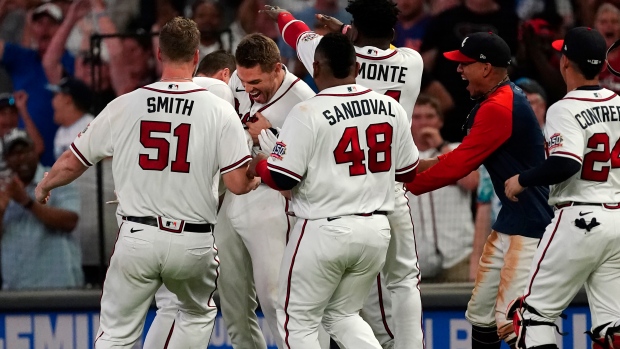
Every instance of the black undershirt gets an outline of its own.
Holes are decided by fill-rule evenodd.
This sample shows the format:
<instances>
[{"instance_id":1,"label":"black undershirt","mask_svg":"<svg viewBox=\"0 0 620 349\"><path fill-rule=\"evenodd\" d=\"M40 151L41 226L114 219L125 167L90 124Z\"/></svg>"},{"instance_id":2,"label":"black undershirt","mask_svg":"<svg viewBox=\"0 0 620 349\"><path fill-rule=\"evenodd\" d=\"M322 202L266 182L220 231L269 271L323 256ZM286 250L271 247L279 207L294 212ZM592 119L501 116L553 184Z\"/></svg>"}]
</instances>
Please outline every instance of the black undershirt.
<instances>
[{"instance_id":1,"label":"black undershirt","mask_svg":"<svg viewBox=\"0 0 620 349\"><path fill-rule=\"evenodd\" d=\"M570 158L559 156L551 156L539 166L522 173L519 177L519 182L523 187L540 186L546 186L560 183L568 179L575 174L581 169L581 164L576 160Z\"/></svg>"}]
</instances>

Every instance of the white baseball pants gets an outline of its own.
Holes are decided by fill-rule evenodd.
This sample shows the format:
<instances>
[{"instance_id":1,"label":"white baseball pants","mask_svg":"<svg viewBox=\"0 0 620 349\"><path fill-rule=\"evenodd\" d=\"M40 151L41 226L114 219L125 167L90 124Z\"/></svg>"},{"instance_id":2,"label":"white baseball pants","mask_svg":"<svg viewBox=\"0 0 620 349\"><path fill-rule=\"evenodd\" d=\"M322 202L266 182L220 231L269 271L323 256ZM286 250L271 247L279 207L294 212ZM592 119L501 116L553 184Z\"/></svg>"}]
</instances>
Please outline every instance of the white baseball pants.
<instances>
[{"instance_id":1,"label":"white baseball pants","mask_svg":"<svg viewBox=\"0 0 620 349\"><path fill-rule=\"evenodd\" d=\"M321 323L330 335L342 348L373 349L381 348L370 327L359 315L372 284L384 264L390 238L390 227L387 219L384 215L358 216L353 215L324 219L310 220L298 219L286 248L280 271L280 277L278 311L278 327L286 349L320 349L318 334Z\"/></svg>"},{"instance_id":2,"label":"white baseball pants","mask_svg":"<svg viewBox=\"0 0 620 349\"><path fill-rule=\"evenodd\" d=\"M610 325L620 325L620 208L607 208L599 206L570 206L555 211L555 217L547 228L531 265L528 281L525 288L525 303L540 314L534 314L526 309L523 314L524 318L553 324L561 313L570 303L584 283L592 317L592 329L608 324L593 335L600 338ZM525 343L528 348L548 344L556 344L556 329L551 326L527 326L525 333ZM579 227L577 221L582 219L585 226L590 226L590 230Z\"/></svg>"},{"instance_id":3,"label":"white baseball pants","mask_svg":"<svg viewBox=\"0 0 620 349\"><path fill-rule=\"evenodd\" d=\"M286 199L278 192L262 184L258 189L247 194L240 196L227 192L220 210L215 235L219 250L221 274L218 283L221 310L233 347L239 349L251 348L266 349L266 344L255 313L257 306L257 295L266 320L279 348L282 348L282 340L277 329L276 307L278 292L278 274L288 235L294 223L294 218L286 214L287 204Z\"/></svg>"},{"instance_id":4,"label":"white baseball pants","mask_svg":"<svg viewBox=\"0 0 620 349\"><path fill-rule=\"evenodd\" d=\"M472 325L482 327L497 327L499 338L505 341L513 340L515 336L512 325L512 321L506 319L507 307L510 301L521 295L527 282L527 276L530 270L530 266L540 239L531 238L517 235L509 235L492 231L484 246L472 295L467 307L466 318Z\"/></svg>"},{"instance_id":5,"label":"white baseball pants","mask_svg":"<svg viewBox=\"0 0 620 349\"><path fill-rule=\"evenodd\" d=\"M204 349L208 344L217 310L212 298L218 273L218 259L212 233L194 233L186 232L174 233L161 230L157 227L125 221L121 226L104 284L101 302L100 327L95 342L95 349L130 349L142 334L146 314L156 291L163 283L178 297L178 310L174 322L167 335L166 346L171 349Z\"/></svg>"},{"instance_id":6,"label":"white baseball pants","mask_svg":"<svg viewBox=\"0 0 620 349\"><path fill-rule=\"evenodd\" d=\"M425 346L422 327L422 308L419 285L420 281L420 275L414 231L414 227L407 198L402 184L397 184L395 191L395 209L387 216L391 230L391 238L386 257L385 265L380 276L376 277L370 293L362 312L362 316L371 326L375 335L384 349L421 349Z\"/></svg>"}]
</instances>

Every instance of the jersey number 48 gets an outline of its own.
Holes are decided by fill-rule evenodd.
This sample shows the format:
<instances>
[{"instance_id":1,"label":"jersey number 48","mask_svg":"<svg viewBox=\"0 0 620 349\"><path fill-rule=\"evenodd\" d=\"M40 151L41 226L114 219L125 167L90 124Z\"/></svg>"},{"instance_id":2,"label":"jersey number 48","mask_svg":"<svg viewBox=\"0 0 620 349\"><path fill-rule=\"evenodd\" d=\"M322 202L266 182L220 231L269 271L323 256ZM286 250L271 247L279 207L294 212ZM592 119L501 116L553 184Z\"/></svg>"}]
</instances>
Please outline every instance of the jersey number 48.
<instances>
[{"instance_id":1,"label":"jersey number 48","mask_svg":"<svg viewBox=\"0 0 620 349\"><path fill-rule=\"evenodd\" d=\"M368 170L372 173L386 172L390 170L391 166L391 152L393 128L389 123L381 123L368 126L365 131L368 150ZM366 175L367 171L365 162L365 152L360 146L358 127L354 127L347 127L333 152L336 164L351 163L349 167L349 172L350 176Z\"/></svg>"}]
</instances>

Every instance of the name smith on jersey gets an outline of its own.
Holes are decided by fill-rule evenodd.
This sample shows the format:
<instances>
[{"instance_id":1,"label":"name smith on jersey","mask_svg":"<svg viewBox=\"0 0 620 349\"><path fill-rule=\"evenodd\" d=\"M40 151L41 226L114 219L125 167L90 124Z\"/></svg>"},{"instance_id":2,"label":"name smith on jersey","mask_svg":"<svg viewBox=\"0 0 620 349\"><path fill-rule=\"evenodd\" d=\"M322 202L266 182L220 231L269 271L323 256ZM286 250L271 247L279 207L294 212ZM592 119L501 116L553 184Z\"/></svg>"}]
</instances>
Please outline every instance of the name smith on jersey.
<instances>
[{"instance_id":1,"label":"name smith on jersey","mask_svg":"<svg viewBox=\"0 0 620 349\"><path fill-rule=\"evenodd\" d=\"M620 106L610 105L603 105L583 110L579 113L574 115L575 118L578 122L582 129L586 129L590 126L603 122L609 122L611 121L616 122L620 121Z\"/></svg>"},{"instance_id":2,"label":"name smith on jersey","mask_svg":"<svg viewBox=\"0 0 620 349\"><path fill-rule=\"evenodd\" d=\"M192 109L193 109L194 101L183 98L173 97L165 97L160 96L156 97L151 97L147 98L147 112L150 113L158 112L162 111L166 113L171 113L187 115L187 116L191 115Z\"/></svg>"},{"instance_id":3,"label":"name smith on jersey","mask_svg":"<svg viewBox=\"0 0 620 349\"><path fill-rule=\"evenodd\" d=\"M359 101L355 100L350 102L342 103L338 106L332 106L333 110L326 110L322 113L327 121L328 120L330 125L334 125L338 122L365 115L373 115L382 114L395 117L391 103L382 100L370 99L364 99Z\"/></svg>"}]
</instances>

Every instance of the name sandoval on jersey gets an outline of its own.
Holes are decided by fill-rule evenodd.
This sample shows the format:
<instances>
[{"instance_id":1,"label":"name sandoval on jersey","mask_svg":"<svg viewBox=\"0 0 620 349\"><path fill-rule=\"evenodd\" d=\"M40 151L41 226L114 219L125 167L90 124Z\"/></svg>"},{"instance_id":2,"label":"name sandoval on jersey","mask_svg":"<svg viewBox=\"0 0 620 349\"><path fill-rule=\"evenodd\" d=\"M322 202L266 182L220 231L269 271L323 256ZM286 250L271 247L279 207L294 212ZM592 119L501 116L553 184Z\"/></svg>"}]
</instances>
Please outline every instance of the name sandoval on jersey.
<instances>
[{"instance_id":1,"label":"name sandoval on jersey","mask_svg":"<svg viewBox=\"0 0 620 349\"><path fill-rule=\"evenodd\" d=\"M376 63L361 62L358 78L359 77L363 79L384 81L388 82L392 82L405 83L406 72L409 68L398 66L393 66Z\"/></svg>"},{"instance_id":2,"label":"name sandoval on jersey","mask_svg":"<svg viewBox=\"0 0 620 349\"><path fill-rule=\"evenodd\" d=\"M581 128L585 130L590 126L603 122L616 122L620 121L620 106L612 105L603 105L590 108L586 109L574 115L575 118L581 127Z\"/></svg>"},{"instance_id":3,"label":"name sandoval on jersey","mask_svg":"<svg viewBox=\"0 0 620 349\"><path fill-rule=\"evenodd\" d=\"M333 125L341 121L366 115L376 115L381 114L393 117L395 117L392 107L391 102L374 99L363 99L358 101L358 100L347 102L332 106L332 109L324 110L322 114L324 115L325 119L329 121L329 125Z\"/></svg>"},{"instance_id":4,"label":"name sandoval on jersey","mask_svg":"<svg viewBox=\"0 0 620 349\"><path fill-rule=\"evenodd\" d=\"M162 112L180 114L187 115L187 116L191 115L192 110L195 101L182 98L172 97L159 96L157 97L151 97L147 98L147 113Z\"/></svg>"}]
</instances>

